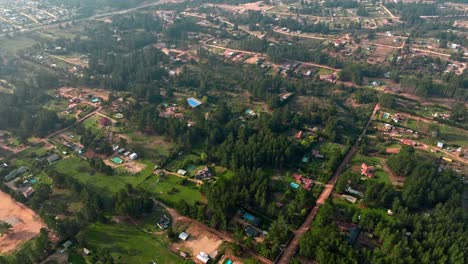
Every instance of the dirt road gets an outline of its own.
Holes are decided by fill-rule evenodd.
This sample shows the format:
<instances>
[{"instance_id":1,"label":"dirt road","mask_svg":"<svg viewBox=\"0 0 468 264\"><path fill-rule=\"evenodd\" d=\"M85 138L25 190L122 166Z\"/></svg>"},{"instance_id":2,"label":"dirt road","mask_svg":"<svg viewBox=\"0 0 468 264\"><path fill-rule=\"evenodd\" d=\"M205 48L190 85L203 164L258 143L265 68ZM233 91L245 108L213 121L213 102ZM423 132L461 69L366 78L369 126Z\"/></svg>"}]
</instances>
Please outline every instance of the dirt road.
<instances>
[{"instance_id":1,"label":"dirt road","mask_svg":"<svg viewBox=\"0 0 468 264\"><path fill-rule=\"evenodd\" d=\"M315 205L300 228L294 231L294 236L288 246L283 252L280 258L276 263L283 264L288 264L289 262L294 256L298 250L301 237L310 229L314 219L321 205L325 203L330 196L338 179L341 174L345 169L358 150L359 144L363 137L366 133L369 126L373 118L379 109L380 108L378 104L376 104L372 113L363 131L354 145L350 149L330 180L327 184L317 200Z\"/></svg>"}]
</instances>

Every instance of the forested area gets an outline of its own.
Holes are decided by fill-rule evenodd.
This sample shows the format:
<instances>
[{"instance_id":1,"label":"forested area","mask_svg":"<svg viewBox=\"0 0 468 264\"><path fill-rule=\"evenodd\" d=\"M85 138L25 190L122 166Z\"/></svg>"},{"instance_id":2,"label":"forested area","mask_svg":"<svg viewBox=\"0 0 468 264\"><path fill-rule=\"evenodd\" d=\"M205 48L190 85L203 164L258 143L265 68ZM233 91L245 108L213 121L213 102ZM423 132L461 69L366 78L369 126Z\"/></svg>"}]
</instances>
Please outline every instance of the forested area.
<instances>
[{"instance_id":1,"label":"forested area","mask_svg":"<svg viewBox=\"0 0 468 264\"><path fill-rule=\"evenodd\" d=\"M450 170L442 172L437 172L437 163L428 161L415 166L411 163L413 169L408 175L402 192L396 191L381 184L369 183L364 194L364 204L372 208L392 208L392 217L382 214L375 210L361 209L341 204L327 203L319 212L314 224L314 228L301 239L300 254L320 262L332 260L337 263L410 263L416 261L420 263L431 263L435 260L450 263L466 263L466 255L463 249L466 243L467 229L467 214L461 207L462 186ZM343 233L339 232L336 224L340 221L352 222L364 231L374 234L375 246L371 247L361 247L357 250L352 248ZM356 181L360 177L346 176L339 181ZM407 156L406 152L397 158L407 164L408 159L402 156ZM323 237L324 232L329 235Z\"/></svg>"}]
</instances>

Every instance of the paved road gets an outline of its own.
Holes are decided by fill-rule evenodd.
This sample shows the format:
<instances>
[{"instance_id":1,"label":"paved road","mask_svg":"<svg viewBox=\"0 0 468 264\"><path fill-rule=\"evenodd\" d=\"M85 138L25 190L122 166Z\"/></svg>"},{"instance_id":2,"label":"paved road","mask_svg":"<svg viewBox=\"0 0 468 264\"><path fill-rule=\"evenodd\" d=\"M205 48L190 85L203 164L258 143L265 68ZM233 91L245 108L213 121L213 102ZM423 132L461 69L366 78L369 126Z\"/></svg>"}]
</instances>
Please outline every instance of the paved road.
<instances>
[{"instance_id":1,"label":"paved road","mask_svg":"<svg viewBox=\"0 0 468 264\"><path fill-rule=\"evenodd\" d=\"M290 243L276 263L281 264L288 264L289 262L294 256L298 250L301 237L310 229L314 219L321 205L325 203L330 196L338 179L341 174L345 169L358 150L359 144L363 137L366 133L369 126L373 118L379 109L379 105L376 104L372 113L363 131L356 142L348 152L340 165L335 172L333 176L327 184L318 199L315 206L311 211L302 225L298 229L294 231L294 236Z\"/></svg>"}]
</instances>

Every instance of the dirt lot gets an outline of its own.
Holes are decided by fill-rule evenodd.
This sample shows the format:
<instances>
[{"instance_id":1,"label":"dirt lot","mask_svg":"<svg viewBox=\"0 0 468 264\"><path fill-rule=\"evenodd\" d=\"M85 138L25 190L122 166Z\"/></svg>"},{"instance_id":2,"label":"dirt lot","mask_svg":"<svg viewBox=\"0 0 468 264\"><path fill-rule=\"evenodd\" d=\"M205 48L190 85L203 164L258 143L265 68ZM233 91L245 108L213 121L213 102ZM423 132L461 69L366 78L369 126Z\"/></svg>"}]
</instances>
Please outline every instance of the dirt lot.
<instances>
[{"instance_id":1,"label":"dirt lot","mask_svg":"<svg viewBox=\"0 0 468 264\"><path fill-rule=\"evenodd\" d=\"M258 2L249 3L238 5L239 6L224 4L217 4L216 6L232 12L238 12L242 13L248 10L249 11L262 11L270 9L272 6L266 4L262 1L258 1Z\"/></svg>"},{"instance_id":2,"label":"dirt lot","mask_svg":"<svg viewBox=\"0 0 468 264\"><path fill-rule=\"evenodd\" d=\"M107 91L98 89L94 89L86 87L75 88L73 87L62 87L57 91L59 91L59 95L65 98L70 98L70 99L75 97L80 98L80 97L84 98L88 94L93 94L104 99L104 100L108 100L109 96L110 93Z\"/></svg>"},{"instance_id":3,"label":"dirt lot","mask_svg":"<svg viewBox=\"0 0 468 264\"><path fill-rule=\"evenodd\" d=\"M195 262L197 256L200 252L204 252L213 257L214 257L218 254L217 249L222 244L223 240L219 237L202 229L196 224L192 224L184 231L191 236L185 241L174 243L171 247L171 249L176 252L183 251L188 252Z\"/></svg>"},{"instance_id":4,"label":"dirt lot","mask_svg":"<svg viewBox=\"0 0 468 264\"><path fill-rule=\"evenodd\" d=\"M7 194L0 191L0 199L2 202L2 206L0 206L0 220L10 223L13 227L8 233L0 237L0 253L6 253L15 250L18 246L39 234L41 228L45 226L39 216L33 211L22 204L19 203L14 200Z\"/></svg>"}]
</instances>

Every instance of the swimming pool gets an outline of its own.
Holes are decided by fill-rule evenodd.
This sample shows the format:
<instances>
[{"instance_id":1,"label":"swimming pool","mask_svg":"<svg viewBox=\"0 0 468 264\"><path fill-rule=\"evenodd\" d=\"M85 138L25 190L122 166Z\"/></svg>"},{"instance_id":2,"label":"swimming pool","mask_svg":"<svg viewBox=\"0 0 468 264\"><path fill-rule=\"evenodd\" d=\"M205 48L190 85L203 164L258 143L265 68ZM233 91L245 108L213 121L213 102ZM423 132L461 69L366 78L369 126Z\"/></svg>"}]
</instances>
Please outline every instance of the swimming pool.
<instances>
[{"instance_id":1,"label":"swimming pool","mask_svg":"<svg viewBox=\"0 0 468 264\"><path fill-rule=\"evenodd\" d=\"M202 104L203 103L198 100L194 98L188 98L187 101L189 105L193 108L194 108Z\"/></svg>"},{"instance_id":2,"label":"swimming pool","mask_svg":"<svg viewBox=\"0 0 468 264\"><path fill-rule=\"evenodd\" d=\"M233 263L232 260L228 259L227 260L225 263L226 264L232 264Z\"/></svg>"}]
</instances>

